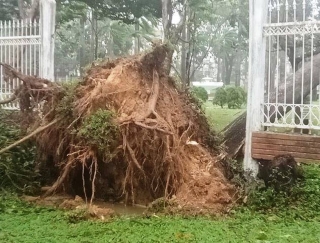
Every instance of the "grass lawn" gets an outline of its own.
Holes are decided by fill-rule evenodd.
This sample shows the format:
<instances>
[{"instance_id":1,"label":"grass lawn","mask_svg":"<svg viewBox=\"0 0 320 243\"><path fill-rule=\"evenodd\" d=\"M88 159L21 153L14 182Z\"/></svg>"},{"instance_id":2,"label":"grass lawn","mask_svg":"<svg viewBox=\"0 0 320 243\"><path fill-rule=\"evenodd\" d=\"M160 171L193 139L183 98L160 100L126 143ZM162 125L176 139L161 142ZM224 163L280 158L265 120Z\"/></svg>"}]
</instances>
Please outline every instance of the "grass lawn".
<instances>
[{"instance_id":1,"label":"grass lawn","mask_svg":"<svg viewBox=\"0 0 320 243\"><path fill-rule=\"evenodd\" d=\"M213 105L212 102L208 101L207 102L203 104L204 110L209 122L211 126L214 130L218 132L220 131L238 116L242 114L245 110L244 108L242 109L228 109L227 107L223 108L219 106Z\"/></svg>"},{"instance_id":2,"label":"grass lawn","mask_svg":"<svg viewBox=\"0 0 320 243\"><path fill-rule=\"evenodd\" d=\"M230 215L215 218L205 217L163 216L159 215L149 216L124 216L107 221L85 220L80 220L75 223L70 216L74 213L59 210L52 208L47 208L31 205L21 201L13 195L0 193L0 243L67 243L72 242L76 243L133 242L197 242L240 243L244 242L255 243L296 243L300 242L311 243L320 243L320 165L304 165L306 180L293 189L291 198L281 194L275 196L271 191L260 191L250 196L247 204L234 209ZM208 102L203 105L209 121L216 131L221 131L223 127L242 113L245 109L223 109Z\"/></svg>"},{"instance_id":3,"label":"grass lawn","mask_svg":"<svg viewBox=\"0 0 320 243\"><path fill-rule=\"evenodd\" d=\"M76 223L71 223L68 216L71 213L52 209L33 206L20 201L13 197L2 195L0 203L0 242L26 243L59 242L91 243L106 242L221 242L250 242L255 243L280 242L315 243L320 242L320 165L313 165L304 167L306 174L306 181L298 186L296 193L297 197L291 199L280 195L276 197L270 198L270 194L263 192L249 200L249 206L236 209L233 214L222 218L190 217L161 216L141 217L123 217L114 219L108 222L98 221L80 221Z\"/></svg>"}]
</instances>

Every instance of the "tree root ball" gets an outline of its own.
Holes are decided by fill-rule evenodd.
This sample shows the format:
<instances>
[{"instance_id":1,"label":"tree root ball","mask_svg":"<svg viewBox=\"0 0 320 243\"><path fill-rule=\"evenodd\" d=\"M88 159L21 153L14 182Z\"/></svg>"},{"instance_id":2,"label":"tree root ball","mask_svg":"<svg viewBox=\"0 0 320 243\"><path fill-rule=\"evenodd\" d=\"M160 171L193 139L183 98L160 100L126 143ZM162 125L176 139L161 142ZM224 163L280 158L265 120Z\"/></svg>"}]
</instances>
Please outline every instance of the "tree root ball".
<instances>
[{"instance_id":1,"label":"tree root ball","mask_svg":"<svg viewBox=\"0 0 320 243\"><path fill-rule=\"evenodd\" d=\"M188 93L179 91L174 84L173 79L167 75L164 66L168 48L164 45L154 47L151 51L139 56L130 57L96 63L90 68L81 82L74 85L52 87L43 91L43 85L34 86L33 89L41 88L41 116L32 115L38 119L29 125L31 131L40 124L42 130L33 135L38 143L38 149L44 158L52 158L53 164L50 168L44 164L41 168L58 171L58 175L45 196L58 192L74 193L91 203L95 199L145 205L159 198L174 199L181 208L189 207L201 210L206 209L219 213L228 209L234 200L235 189L226 178L219 163L221 150L219 148L217 140L200 108ZM31 84L44 82L33 77L20 76L15 70L15 78L22 78ZM35 110L30 108L23 111L31 113ZM33 102L39 102L36 95Z\"/></svg>"}]
</instances>

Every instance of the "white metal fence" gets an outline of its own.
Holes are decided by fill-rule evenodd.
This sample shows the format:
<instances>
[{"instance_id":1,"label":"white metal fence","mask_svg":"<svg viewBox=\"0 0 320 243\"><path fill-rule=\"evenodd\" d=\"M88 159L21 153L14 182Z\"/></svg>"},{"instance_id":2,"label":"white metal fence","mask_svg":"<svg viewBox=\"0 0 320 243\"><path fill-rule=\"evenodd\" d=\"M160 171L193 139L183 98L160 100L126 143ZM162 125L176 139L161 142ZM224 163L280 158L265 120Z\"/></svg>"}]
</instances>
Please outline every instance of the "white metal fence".
<instances>
[{"instance_id":1,"label":"white metal fence","mask_svg":"<svg viewBox=\"0 0 320 243\"><path fill-rule=\"evenodd\" d=\"M25 74L39 76L39 71L41 68L41 62L40 58L41 44L40 28L39 21L23 20L13 20L11 21L6 21L0 22L0 62L8 64ZM14 80L9 83L4 80L4 71L1 66L0 74L1 100L6 99L10 97L19 84L19 80ZM5 108L16 108L16 104L7 104Z\"/></svg>"},{"instance_id":2,"label":"white metal fence","mask_svg":"<svg viewBox=\"0 0 320 243\"><path fill-rule=\"evenodd\" d=\"M248 92L245 159L244 157L244 169L251 171L256 174L258 170L258 166L251 156L252 133L266 129L281 132L286 131L295 132L302 129L312 132L320 133L320 102L314 90L320 81L320 8L319 0L249 0L250 25L249 50L249 69Z\"/></svg>"},{"instance_id":3,"label":"white metal fence","mask_svg":"<svg viewBox=\"0 0 320 243\"><path fill-rule=\"evenodd\" d=\"M318 0L269 0L268 7L267 21L263 28L263 37L266 42L266 56L264 92L265 96L261 111L263 114L261 123L268 129L272 127L307 129L320 130L320 102L316 90L320 80L320 23Z\"/></svg>"},{"instance_id":4,"label":"white metal fence","mask_svg":"<svg viewBox=\"0 0 320 243\"><path fill-rule=\"evenodd\" d=\"M8 64L12 66L24 74L37 76L51 80L54 80L54 40L55 24L56 4L55 0L40 0L40 19L33 21L29 19L5 21L0 22L0 62ZM19 86L19 81L17 80L6 82L3 68L0 66L0 100L4 100L10 97L15 89ZM2 106L7 109L15 109L19 106L13 103Z\"/></svg>"}]
</instances>

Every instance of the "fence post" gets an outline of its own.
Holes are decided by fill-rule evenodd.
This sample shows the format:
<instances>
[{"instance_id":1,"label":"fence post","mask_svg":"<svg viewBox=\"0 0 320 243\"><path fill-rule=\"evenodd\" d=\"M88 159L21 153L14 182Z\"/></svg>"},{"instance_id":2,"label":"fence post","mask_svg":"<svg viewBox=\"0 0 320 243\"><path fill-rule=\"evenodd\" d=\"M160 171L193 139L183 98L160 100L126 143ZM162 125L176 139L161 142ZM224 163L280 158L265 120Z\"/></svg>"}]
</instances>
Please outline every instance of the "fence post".
<instances>
[{"instance_id":1,"label":"fence post","mask_svg":"<svg viewBox=\"0 0 320 243\"><path fill-rule=\"evenodd\" d=\"M40 58L40 77L54 81L54 44L55 26L56 8L56 4L55 0L40 0L40 14L41 42L42 42Z\"/></svg>"},{"instance_id":2,"label":"fence post","mask_svg":"<svg viewBox=\"0 0 320 243\"><path fill-rule=\"evenodd\" d=\"M251 152L252 132L261 130L262 117L261 106L264 101L264 87L265 65L265 59L266 43L263 34L263 27L267 22L268 4L268 0L249 0L249 14L250 18L249 37L249 71L248 94L246 126L245 152L244 163L244 170L251 172L253 176L256 176L258 172L258 165L256 161L251 158Z\"/></svg>"}]
</instances>

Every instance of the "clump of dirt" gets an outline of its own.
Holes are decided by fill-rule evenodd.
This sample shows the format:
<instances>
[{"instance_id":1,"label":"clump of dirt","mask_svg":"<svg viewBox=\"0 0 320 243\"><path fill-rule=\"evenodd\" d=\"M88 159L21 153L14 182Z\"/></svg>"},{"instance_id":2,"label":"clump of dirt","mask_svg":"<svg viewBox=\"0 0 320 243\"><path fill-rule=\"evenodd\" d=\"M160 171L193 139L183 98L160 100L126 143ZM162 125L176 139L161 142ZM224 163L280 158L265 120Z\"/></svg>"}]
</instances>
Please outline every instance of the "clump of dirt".
<instances>
[{"instance_id":1,"label":"clump of dirt","mask_svg":"<svg viewBox=\"0 0 320 243\"><path fill-rule=\"evenodd\" d=\"M92 65L81 83L71 88L59 87L58 92L42 99L44 103L41 110L41 118L32 123L32 127L39 126L47 128L35 135L42 153L47 158L46 162L39 165L40 171L58 171L58 176L50 189L46 192L45 196L61 191L81 196L87 202L97 198L113 201L124 201L128 203L146 205L158 198L174 198L178 205L191 208L205 208L217 212L224 211L233 200L234 190L225 177L218 158L219 153L215 138L204 116L188 94L177 90L172 79L166 75L163 65L168 49L164 44L143 55L104 62ZM41 97L44 97L42 86Z\"/></svg>"}]
</instances>

